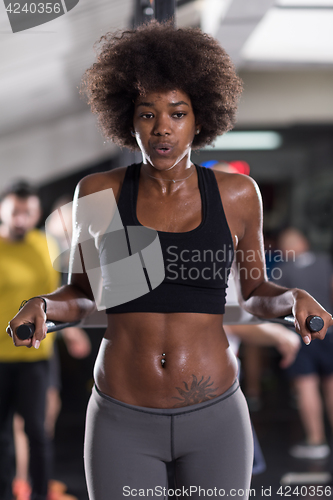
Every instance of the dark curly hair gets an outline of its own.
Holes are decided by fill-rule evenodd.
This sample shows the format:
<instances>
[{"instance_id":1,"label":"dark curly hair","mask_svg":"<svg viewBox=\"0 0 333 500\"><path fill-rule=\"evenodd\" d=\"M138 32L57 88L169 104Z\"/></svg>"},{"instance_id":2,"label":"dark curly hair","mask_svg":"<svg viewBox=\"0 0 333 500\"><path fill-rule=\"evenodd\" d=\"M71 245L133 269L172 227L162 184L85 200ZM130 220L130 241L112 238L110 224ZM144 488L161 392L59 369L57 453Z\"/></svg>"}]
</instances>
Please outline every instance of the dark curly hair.
<instances>
[{"instance_id":1,"label":"dark curly hair","mask_svg":"<svg viewBox=\"0 0 333 500\"><path fill-rule=\"evenodd\" d=\"M4 188L0 194L0 202L2 202L6 197L10 195L14 195L21 199L26 199L32 196L40 197L37 189L29 183L24 180L15 180L9 184Z\"/></svg>"},{"instance_id":2,"label":"dark curly hair","mask_svg":"<svg viewBox=\"0 0 333 500\"><path fill-rule=\"evenodd\" d=\"M215 39L196 28L176 29L169 23L160 23L153 21L136 29L115 33L108 33L100 39L97 61L84 74L80 94L85 94L93 112L97 114L104 135L120 146L125 146L134 149L138 148L135 138L130 134L133 127L134 103L138 96L151 91L178 89L188 94L191 100L196 120L202 126L200 134L195 136L192 146L198 148L210 143L218 136L231 129L234 125L238 99L242 90L242 84L229 57Z\"/></svg>"}]
</instances>

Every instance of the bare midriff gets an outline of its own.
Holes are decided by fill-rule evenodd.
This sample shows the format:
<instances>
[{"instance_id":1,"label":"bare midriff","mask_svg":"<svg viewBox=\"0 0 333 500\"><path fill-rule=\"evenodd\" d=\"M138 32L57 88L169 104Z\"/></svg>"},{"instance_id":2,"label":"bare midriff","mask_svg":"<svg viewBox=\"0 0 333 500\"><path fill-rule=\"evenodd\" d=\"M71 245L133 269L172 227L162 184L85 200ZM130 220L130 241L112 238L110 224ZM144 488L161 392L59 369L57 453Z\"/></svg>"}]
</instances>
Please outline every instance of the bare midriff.
<instances>
[{"instance_id":1,"label":"bare midriff","mask_svg":"<svg viewBox=\"0 0 333 500\"><path fill-rule=\"evenodd\" d=\"M95 367L95 382L100 391L118 400L132 405L155 408L168 408L188 406L212 399L224 393L233 383L237 375L237 361L229 346L222 324L223 315L191 313L128 313L108 315L108 326L100 348Z\"/></svg>"}]
</instances>

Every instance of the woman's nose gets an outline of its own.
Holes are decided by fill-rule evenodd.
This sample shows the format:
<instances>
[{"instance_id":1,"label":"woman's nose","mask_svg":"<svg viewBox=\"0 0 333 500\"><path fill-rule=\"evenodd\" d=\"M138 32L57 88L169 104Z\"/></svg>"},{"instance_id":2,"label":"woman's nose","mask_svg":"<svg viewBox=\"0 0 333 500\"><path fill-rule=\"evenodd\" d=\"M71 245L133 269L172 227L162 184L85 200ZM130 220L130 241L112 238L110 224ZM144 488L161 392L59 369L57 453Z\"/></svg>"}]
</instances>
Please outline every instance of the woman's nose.
<instances>
[{"instance_id":1,"label":"woman's nose","mask_svg":"<svg viewBox=\"0 0 333 500\"><path fill-rule=\"evenodd\" d=\"M162 136L165 135L169 135L171 132L171 128L170 117L166 116L157 116L155 122L153 131L154 135L158 135Z\"/></svg>"}]
</instances>

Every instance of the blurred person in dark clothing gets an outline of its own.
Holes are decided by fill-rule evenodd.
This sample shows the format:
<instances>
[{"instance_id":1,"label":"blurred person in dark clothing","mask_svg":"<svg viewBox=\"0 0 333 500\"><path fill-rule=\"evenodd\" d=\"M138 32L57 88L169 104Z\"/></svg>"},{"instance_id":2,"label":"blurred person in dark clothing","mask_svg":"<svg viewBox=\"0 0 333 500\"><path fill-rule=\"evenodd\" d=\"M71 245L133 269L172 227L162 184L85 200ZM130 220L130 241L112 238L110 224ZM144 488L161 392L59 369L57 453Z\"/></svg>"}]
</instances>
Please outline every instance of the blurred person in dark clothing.
<instances>
[{"instance_id":1,"label":"blurred person in dark clothing","mask_svg":"<svg viewBox=\"0 0 333 500\"><path fill-rule=\"evenodd\" d=\"M303 342L295 361L289 369L289 374L292 380L298 403L298 408L305 433L305 442L293 446L290 451L291 455L297 458L320 459L329 455L330 449L326 441L323 410L323 403L325 403L328 417L333 430L333 343L332 328L330 328L326 337L323 342L318 342L315 338L308 347ZM280 235L279 245L284 255L284 262L280 264L280 278L275 282L281 286L303 288L309 293L329 311L333 312L332 299L332 286L333 268L328 254L311 252L309 242L301 232L294 228L289 228ZM324 399L321 395L321 385L323 392Z\"/></svg>"}]
</instances>

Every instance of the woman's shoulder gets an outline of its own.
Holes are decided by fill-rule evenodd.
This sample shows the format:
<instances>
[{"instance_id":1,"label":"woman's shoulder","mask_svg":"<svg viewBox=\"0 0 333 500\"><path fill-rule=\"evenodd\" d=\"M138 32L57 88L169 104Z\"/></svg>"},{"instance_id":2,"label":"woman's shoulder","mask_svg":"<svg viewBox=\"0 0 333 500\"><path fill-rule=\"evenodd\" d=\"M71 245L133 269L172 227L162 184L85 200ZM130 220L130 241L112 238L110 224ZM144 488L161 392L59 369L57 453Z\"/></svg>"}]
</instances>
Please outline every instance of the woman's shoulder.
<instances>
[{"instance_id":1,"label":"woman's shoulder","mask_svg":"<svg viewBox=\"0 0 333 500\"><path fill-rule=\"evenodd\" d=\"M118 199L120 193L121 187L123 183L127 167L119 167L106 172L101 172L88 175L81 179L78 184L76 189L78 198L102 191L108 189L113 189L114 194L116 199Z\"/></svg>"},{"instance_id":2,"label":"woman's shoulder","mask_svg":"<svg viewBox=\"0 0 333 500\"><path fill-rule=\"evenodd\" d=\"M216 178L225 214L229 223L234 227L235 234L239 236L244 234L245 229L253 225L259 224L262 219L262 204L260 191L255 181L250 177L242 174L219 172L214 171Z\"/></svg>"},{"instance_id":3,"label":"woman's shoulder","mask_svg":"<svg viewBox=\"0 0 333 500\"><path fill-rule=\"evenodd\" d=\"M219 171L214 171L217 182L221 196L224 201L230 200L247 202L252 200L254 203L260 199L260 192L257 184L254 179L248 176L243 174L223 172Z\"/></svg>"}]
</instances>

